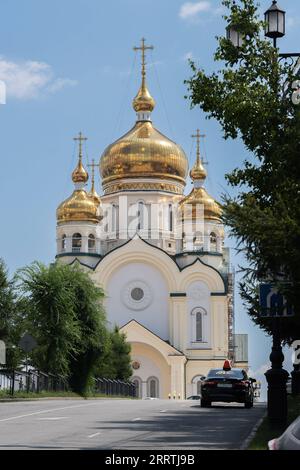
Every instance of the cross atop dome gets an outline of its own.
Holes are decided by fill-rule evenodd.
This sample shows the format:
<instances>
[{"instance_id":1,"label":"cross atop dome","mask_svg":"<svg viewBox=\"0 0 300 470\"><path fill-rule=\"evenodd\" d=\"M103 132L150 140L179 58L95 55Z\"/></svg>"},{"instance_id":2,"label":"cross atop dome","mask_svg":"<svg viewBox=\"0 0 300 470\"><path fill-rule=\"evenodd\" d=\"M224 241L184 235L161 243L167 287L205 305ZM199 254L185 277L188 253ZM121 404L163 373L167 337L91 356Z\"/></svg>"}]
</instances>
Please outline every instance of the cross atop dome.
<instances>
[{"instance_id":1,"label":"cross atop dome","mask_svg":"<svg viewBox=\"0 0 300 470\"><path fill-rule=\"evenodd\" d=\"M81 131L80 131L78 135L79 136L74 137L73 139L74 141L78 141L79 143L79 158L82 159L82 143L83 141L87 141L89 139L83 135Z\"/></svg>"},{"instance_id":2,"label":"cross atop dome","mask_svg":"<svg viewBox=\"0 0 300 470\"><path fill-rule=\"evenodd\" d=\"M154 46L146 46L145 43L146 39L142 37L141 42L141 46L134 46L133 49L135 51L141 51L142 59L142 72L141 70L142 75L142 79L144 82L146 75L146 56L145 52L148 50L153 50L154 48Z\"/></svg>"},{"instance_id":3,"label":"cross atop dome","mask_svg":"<svg viewBox=\"0 0 300 470\"><path fill-rule=\"evenodd\" d=\"M83 132L79 132L78 136L74 137L73 140L79 142L78 161L77 167L75 169L72 174L72 179L75 184L77 189L81 189L85 184L88 180L88 176L89 176L82 163L82 142L87 140L87 136L86 138L82 133Z\"/></svg>"},{"instance_id":4,"label":"cross atop dome","mask_svg":"<svg viewBox=\"0 0 300 470\"><path fill-rule=\"evenodd\" d=\"M141 64L142 66L141 73L142 77L142 81L141 86L136 96L133 101L133 107L137 114L137 121L151 121L150 113L152 112L155 106L155 101L150 94L146 84L146 50L154 50L154 47L145 45L145 38L141 38L141 46L135 46L133 51L141 51L142 60Z\"/></svg>"},{"instance_id":5,"label":"cross atop dome","mask_svg":"<svg viewBox=\"0 0 300 470\"><path fill-rule=\"evenodd\" d=\"M200 129L196 129L196 134L192 134L191 137L196 139L196 161L193 167L190 172L190 176L191 178L194 182L200 180L205 180L207 173L203 165L204 162L201 160L200 149L200 140L201 138L205 138L207 136L204 134L200 134Z\"/></svg>"}]
</instances>

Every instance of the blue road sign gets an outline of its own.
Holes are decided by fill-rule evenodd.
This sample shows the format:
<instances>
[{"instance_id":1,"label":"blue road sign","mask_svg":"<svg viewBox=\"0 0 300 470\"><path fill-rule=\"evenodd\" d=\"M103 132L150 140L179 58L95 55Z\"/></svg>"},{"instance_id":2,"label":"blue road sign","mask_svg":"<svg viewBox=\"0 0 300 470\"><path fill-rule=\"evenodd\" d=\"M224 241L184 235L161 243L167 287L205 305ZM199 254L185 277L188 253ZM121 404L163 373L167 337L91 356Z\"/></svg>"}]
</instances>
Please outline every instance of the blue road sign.
<instances>
[{"instance_id":1,"label":"blue road sign","mask_svg":"<svg viewBox=\"0 0 300 470\"><path fill-rule=\"evenodd\" d=\"M294 315L294 312L292 306L287 304L285 297L279 293L277 288L274 284L270 283L261 283L260 286L260 297L261 317L289 317Z\"/></svg>"}]
</instances>

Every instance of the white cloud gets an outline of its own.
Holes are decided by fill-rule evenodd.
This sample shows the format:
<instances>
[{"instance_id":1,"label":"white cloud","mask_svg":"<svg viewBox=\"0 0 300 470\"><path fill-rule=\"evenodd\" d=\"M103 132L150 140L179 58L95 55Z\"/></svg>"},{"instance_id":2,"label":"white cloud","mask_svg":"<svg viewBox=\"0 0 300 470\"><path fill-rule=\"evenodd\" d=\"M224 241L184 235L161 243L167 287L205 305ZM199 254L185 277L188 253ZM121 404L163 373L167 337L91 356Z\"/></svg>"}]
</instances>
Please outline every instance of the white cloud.
<instances>
[{"instance_id":1,"label":"white cloud","mask_svg":"<svg viewBox=\"0 0 300 470\"><path fill-rule=\"evenodd\" d=\"M66 86L73 86L77 83L75 81L67 78L56 78L52 68L50 65L44 62L32 61L22 61L16 62L8 60L3 57L0 57L0 79L5 83L8 96L18 99L25 100L36 98L46 93L53 93L59 91Z\"/></svg>"},{"instance_id":2,"label":"white cloud","mask_svg":"<svg viewBox=\"0 0 300 470\"><path fill-rule=\"evenodd\" d=\"M201 12L206 12L211 11L212 7L210 2L208 1L200 1L195 3L189 2L184 3L181 7L179 13L180 18L187 20L195 19Z\"/></svg>"},{"instance_id":3,"label":"white cloud","mask_svg":"<svg viewBox=\"0 0 300 470\"><path fill-rule=\"evenodd\" d=\"M74 80L67 78L56 78L47 88L47 90L51 93L55 93L59 91L68 86L75 86L79 83L75 80Z\"/></svg>"}]
</instances>

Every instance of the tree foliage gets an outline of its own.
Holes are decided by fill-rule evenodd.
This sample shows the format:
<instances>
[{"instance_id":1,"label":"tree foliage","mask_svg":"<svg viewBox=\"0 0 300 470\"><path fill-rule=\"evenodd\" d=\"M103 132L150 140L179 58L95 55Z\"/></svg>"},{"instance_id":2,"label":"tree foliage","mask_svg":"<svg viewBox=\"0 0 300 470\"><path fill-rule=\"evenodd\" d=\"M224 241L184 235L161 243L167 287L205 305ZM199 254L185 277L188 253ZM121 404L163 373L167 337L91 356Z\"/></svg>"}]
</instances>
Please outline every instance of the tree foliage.
<instances>
[{"instance_id":1,"label":"tree foliage","mask_svg":"<svg viewBox=\"0 0 300 470\"><path fill-rule=\"evenodd\" d=\"M291 100L292 91L291 86L295 78L295 71L288 61L279 60L279 51L263 35L264 23L258 19L258 6L255 0L241 0L236 3L232 0L224 0L223 4L228 8L229 14L224 17L228 25L233 25L243 36L242 47L236 48L226 37L219 37L215 60L223 66L216 72L208 75L191 61L192 77L186 81L189 97L192 106L199 105L209 118L217 119L223 130L225 138L241 138L251 157L247 156L242 165L226 176L230 185L239 189L238 196L223 195L223 220L230 229L230 234L238 239L238 249L243 252L248 263L248 267L243 267L244 277L240 285L241 294L254 321L270 332L270 321L259 318L258 284L263 279L275 281L280 289L294 306L296 314L294 318L283 321L281 330L283 339L289 342L299 336L300 318L300 302L298 294L300 281L300 109Z\"/></svg>"},{"instance_id":2,"label":"tree foliage","mask_svg":"<svg viewBox=\"0 0 300 470\"><path fill-rule=\"evenodd\" d=\"M130 353L131 349L130 344L126 342L126 338L124 334L120 333L119 329L116 325L115 328L109 333L108 342L107 348L102 362L98 367L97 371L99 376L101 376L112 379L128 380L132 374Z\"/></svg>"},{"instance_id":3,"label":"tree foliage","mask_svg":"<svg viewBox=\"0 0 300 470\"><path fill-rule=\"evenodd\" d=\"M18 305L14 288L14 283L8 279L8 275L6 267L3 260L0 259L0 339L5 342L6 348L6 366L9 368L16 368L22 357L22 352L16 347L20 338L22 330L23 318L18 309Z\"/></svg>"}]
</instances>

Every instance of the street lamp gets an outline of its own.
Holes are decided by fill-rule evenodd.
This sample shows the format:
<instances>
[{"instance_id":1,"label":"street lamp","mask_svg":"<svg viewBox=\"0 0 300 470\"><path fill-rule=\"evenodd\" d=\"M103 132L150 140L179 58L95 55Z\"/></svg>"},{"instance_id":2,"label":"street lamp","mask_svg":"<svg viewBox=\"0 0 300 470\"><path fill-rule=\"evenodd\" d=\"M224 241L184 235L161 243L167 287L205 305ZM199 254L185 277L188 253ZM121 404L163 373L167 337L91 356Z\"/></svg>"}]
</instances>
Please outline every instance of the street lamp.
<instances>
[{"instance_id":1,"label":"street lamp","mask_svg":"<svg viewBox=\"0 0 300 470\"><path fill-rule=\"evenodd\" d=\"M276 42L277 38L283 37L285 34L285 11L279 8L276 0L273 0L273 2L269 9L264 13L266 26L265 31L265 36L272 38L274 43L274 47L276 47Z\"/></svg>"},{"instance_id":2,"label":"street lamp","mask_svg":"<svg viewBox=\"0 0 300 470\"><path fill-rule=\"evenodd\" d=\"M233 24L230 24L226 29L226 36L228 40L230 40L235 47L241 47L241 46L243 42L243 36Z\"/></svg>"},{"instance_id":3,"label":"street lamp","mask_svg":"<svg viewBox=\"0 0 300 470\"><path fill-rule=\"evenodd\" d=\"M276 309L271 313L273 326L272 330L273 342L271 356L270 354L271 368L265 374L268 384L268 416L271 422L285 422L287 417L287 398L286 385L288 374L283 368L284 356L282 352L280 329L280 317L284 315L282 308ZM272 39L274 48L277 48L277 38L282 38L285 34L285 11L278 6L276 0L273 0L272 4L268 10L264 13L265 23L265 36ZM242 45L244 37L234 24L229 24L226 29L226 36L237 49ZM279 60L286 59L290 59L295 67L295 59L300 57L300 53L284 53L278 54ZM296 390L296 383L300 384L300 370L295 369L292 373L293 380Z\"/></svg>"}]
</instances>

